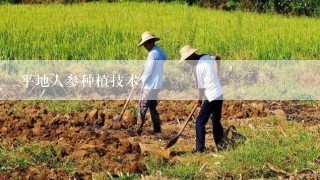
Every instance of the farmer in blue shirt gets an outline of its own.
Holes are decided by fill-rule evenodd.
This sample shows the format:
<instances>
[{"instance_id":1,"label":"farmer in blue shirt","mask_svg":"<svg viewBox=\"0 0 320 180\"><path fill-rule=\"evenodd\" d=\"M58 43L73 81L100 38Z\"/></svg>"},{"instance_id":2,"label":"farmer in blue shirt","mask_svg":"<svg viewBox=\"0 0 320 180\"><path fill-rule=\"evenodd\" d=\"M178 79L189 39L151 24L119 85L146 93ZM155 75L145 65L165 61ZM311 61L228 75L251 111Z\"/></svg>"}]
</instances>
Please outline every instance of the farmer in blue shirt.
<instances>
[{"instance_id":1,"label":"farmer in blue shirt","mask_svg":"<svg viewBox=\"0 0 320 180\"><path fill-rule=\"evenodd\" d=\"M163 79L163 68L164 62L167 58L164 52L159 46L155 45L155 42L161 40L153 35L149 31L142 33L141 39L138 45L139 47L143 45L148 52L147 59L145 63L144 70L142 75L137 84L141 82L142 86L139 103L140 111L140 121L137 130L137 135L141 135L143 127L146 117L147 110L150 109L151 118L153 123L153 129L154 133L161 133L161 127L159 115L157 110L158 100L157 102L159 92L162 87Z\"/></svg>"}]
</instances>

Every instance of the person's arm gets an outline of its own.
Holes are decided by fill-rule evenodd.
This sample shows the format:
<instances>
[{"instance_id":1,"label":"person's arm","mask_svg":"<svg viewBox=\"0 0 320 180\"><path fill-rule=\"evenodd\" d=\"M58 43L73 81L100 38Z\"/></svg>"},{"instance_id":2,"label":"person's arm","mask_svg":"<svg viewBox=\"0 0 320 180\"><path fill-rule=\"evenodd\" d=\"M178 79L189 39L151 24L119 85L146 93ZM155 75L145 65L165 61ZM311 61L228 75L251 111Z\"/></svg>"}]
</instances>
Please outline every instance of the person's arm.
<instances>
[{"instance_id":1,"label":"person's arm","mask_svg":"<svg viewBox=\"0 0 320 180\"><path fill-rule=\"evenodd\" d=\"M217 66L217 70L218 78L220 75L220 69L221 61L221 57L217 55L215 57Z\"/></svg>"},{"instance_id":2,"label":"person's arm","mask_svg":"<svg viewBox=\"0 0 320 180\"><path fill-rule=\"evenodd\" d=\"M196 104L200 107L201 106L204 94L204 88L201 86L203 86L202 83L199 83L196 71L196 67L195 66L193 73L194 71L195 82L196 80L196 86L198 89L198 100L196 100ZM200 84L200 88L199 86Z\"/></svg>"},{"instance_id":3,"label":"person's arm","mask_svg":"<svg viewBox=\"0 0 320 180\"><path fill-rule=\"evenodd\" d=\"M153 53L149 53L144 69L143 74L142 74L140 79L139 80L139 84L142 80L143 83L147 81L147 80L150 76L153 70L155 62L155 55Z\"/></svg>"},{"instance_id":4,"label":"person's arm","mask_svg":"<svg viewBox=\"0 0 320 180\"><path fill-rule=\"evenodd\" d=\"M203 100L204 94L204 90L206 89L201 88L197 89L199 90L198 93L198 98L197 102L196 102L199 107L201 106Z\"/></svg>"}]
</instances>

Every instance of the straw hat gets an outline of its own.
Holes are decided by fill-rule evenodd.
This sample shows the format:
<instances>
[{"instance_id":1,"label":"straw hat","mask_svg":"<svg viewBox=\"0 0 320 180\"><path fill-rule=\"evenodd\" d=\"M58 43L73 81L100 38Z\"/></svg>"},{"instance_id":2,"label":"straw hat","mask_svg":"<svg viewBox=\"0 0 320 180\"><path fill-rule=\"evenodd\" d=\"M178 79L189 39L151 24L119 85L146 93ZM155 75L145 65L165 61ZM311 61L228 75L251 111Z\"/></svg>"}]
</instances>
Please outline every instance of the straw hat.
<instances>
[{"instance_id":1,"label":"straw hat","mask_svg":"<svg viewBox=\"0 0 320 180\"><path fill-rule=\"evenodd\" d=\"M180 53L181 57L178 63L180 63L184 61L185 60L194 53L200 49L196 49L192 48L188 45L184 46L180 51Z\"/></svg>"},{"instance_id":2,"label":"straw hat","mask_svg":"<svg viewBox=\"0 0 320 180\"><path fill-rule=\"evenodd\" d=\"M154 35L148 31L144 32L141 36L141 39L138 45L139 46L143 45L145 42L151 39L155 39L155 41L159 41L161 39L154 36L156 35Z\"/></svg>"}]
</instances>

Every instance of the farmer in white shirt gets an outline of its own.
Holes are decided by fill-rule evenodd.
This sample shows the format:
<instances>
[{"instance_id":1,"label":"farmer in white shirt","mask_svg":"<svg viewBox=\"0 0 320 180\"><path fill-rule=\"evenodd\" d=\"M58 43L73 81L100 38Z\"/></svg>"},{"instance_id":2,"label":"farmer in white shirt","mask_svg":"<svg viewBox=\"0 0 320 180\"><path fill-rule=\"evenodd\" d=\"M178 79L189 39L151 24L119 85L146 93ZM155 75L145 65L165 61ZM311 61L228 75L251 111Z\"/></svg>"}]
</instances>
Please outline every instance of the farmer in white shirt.
<instances>
[{"instance_id":1,"label":"farmer in white shirt","mask_svg":"<svg viewBox=\"0 0 320 180\"><path fill-rule=\"evenodd\" d=\"M212 120L214 140L217 146L217 149L220 150L224 147L225 139L222 125L220 121L221 120L223 97L223 91L219 81L218 76L220 69L220 61L214 61L216 60L220 60L220 56L214 56L210 57L209 55L205 54L200 55L195 52L199 49L194 49L187 45L180 50L181 58L179 62L185 61L193 67L193 71L196 79L197 88L199 89L199 97L196 102L198 106L202 106L198 116L196 120L196 152L205 152L205 126L210 116ZM217 72L215 69L214 62L217 62ZM204 102L202 103L203 98L205 98Z\"/></svg>"},{"instance_id":2,"label":"farmer in white shirt","mask_svg":"<svg viewBox=\"0 0 320 180\"><path fill-rule=\"evenodd\" d=\"M163 79L163 66L164 62L167 58L164 52L159 46L155 45L155 42L161 40L149 32L144 32L141 37L141 39L138 46L144 46L148 53L146 62L145 63L144 71L138 83L142 82L142 86L140 98L139 102L140 112L140 121L137 130L137 134L141 136L143 125L145 122L147 110L150 109L151 118L153 123L153 127L154 133L161 133L161 126L158 112L156 108L157 108L158 100L157 102L159 92L162 87Z\"/></svg>"}]
</instances>

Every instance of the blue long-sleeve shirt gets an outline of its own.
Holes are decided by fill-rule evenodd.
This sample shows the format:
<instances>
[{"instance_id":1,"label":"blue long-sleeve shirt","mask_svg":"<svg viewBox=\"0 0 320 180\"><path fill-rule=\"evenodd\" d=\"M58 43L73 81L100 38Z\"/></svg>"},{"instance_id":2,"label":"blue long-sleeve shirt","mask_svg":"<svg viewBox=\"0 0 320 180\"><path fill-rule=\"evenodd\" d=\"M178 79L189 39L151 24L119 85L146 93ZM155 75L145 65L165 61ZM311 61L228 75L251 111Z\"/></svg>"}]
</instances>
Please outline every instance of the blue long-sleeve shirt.
<instances>
[{"instance_id":1,"label":"blue long-sleeve shirt","mask_svg":"<svg viewBox=\"0 0 320 180\"><path fill-rule=\"evenodd\" d=\"M141 78L143 89L159 89L162 87L163 79L163 68L164 62L167 58L167 57L164 52L161 48L155 45L150 51L148 54L146 62L145 61L144 71L141 77Z\"/></svg>"}]
</instances>

